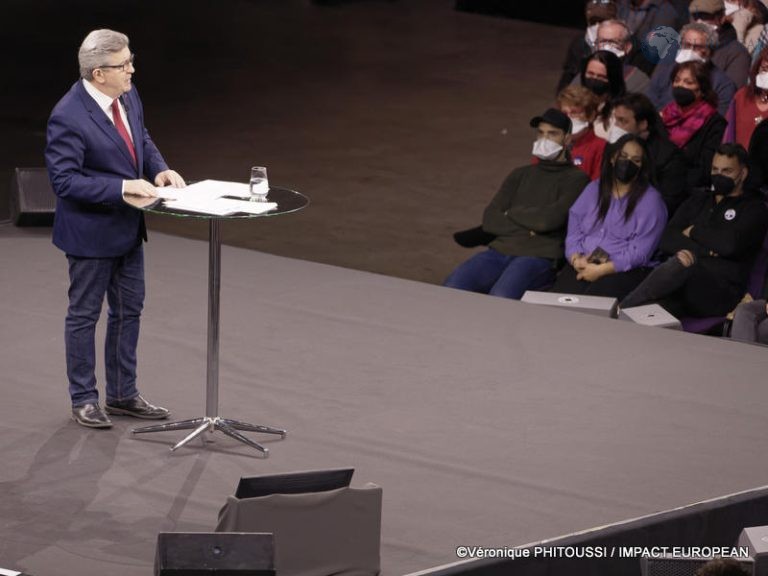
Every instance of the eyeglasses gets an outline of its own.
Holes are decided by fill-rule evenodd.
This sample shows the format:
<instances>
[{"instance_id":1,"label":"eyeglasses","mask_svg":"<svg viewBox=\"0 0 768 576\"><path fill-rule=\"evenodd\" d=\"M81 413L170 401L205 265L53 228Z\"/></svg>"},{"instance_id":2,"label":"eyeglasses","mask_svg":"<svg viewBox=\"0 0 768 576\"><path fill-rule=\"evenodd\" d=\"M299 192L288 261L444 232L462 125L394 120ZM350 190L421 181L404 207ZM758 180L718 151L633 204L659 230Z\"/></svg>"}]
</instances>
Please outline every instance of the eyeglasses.
<instances>
[{"instance_id":1,"label":"eyeglasses","mask_svg":"<svg viewBox=\"0 0 768 576\"><path fill-rule=\"evenodd\" d=\"M125 61L119 64L115 65L106 65L98 66L98 68L104 68L119 69L123 71L128 71L129 67L133 66L135 58L135 54L132 53L129 58Z\"/></svg>"},{"instance_id":2,"label":"eyeglasses","mask_svg":"<svg viewBox=\"0 0 768 576\"><path fill-rule=\"evenodd\" d=\"M709 50L709 46L705 44L699 44L683 41L681 44L681 48L695 51L699 53L705 52Z\"/></svg>"}]
</instances>

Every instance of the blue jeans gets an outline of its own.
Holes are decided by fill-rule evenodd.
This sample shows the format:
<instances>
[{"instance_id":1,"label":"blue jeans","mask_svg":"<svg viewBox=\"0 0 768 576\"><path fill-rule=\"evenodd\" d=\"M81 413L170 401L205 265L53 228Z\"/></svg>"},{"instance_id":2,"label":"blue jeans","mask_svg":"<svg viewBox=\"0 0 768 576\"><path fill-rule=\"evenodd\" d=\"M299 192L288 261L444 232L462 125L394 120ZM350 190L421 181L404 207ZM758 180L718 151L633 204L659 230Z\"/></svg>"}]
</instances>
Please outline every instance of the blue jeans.
<instances>
[{"instance_id":1,"label":"blue jeans","mask_svg":"<svg viewBox=\"0 0 768 576\"><path fill-rule=\"evenodd\" d=\"M475 255L460 265L449 276L443 284L448 287L515 299L520 299L526 290L540 290L550 286L556 274L554 261L546 258L522 256L506 256L492 249L488 249Z\"/></svg>"},{"instance_id":2,"label":"blue jeans","mask_svg":"<svg viewBox=\"0 0 768 576\"><path fill-rule=\"evenodd\" d=\"M143 248L141 244L123 256L112 258L87 258L68 255L70 283L69 292L69 305L65 323L65 338L67 373L72 407L98 402L95 371L95 329L100 316L105 294L108 302L108 313L105 346L106 403L131 399L139 395L136 386L136 351L139 333L140 317L145 297Z\"/></svg>"}]
</instances>

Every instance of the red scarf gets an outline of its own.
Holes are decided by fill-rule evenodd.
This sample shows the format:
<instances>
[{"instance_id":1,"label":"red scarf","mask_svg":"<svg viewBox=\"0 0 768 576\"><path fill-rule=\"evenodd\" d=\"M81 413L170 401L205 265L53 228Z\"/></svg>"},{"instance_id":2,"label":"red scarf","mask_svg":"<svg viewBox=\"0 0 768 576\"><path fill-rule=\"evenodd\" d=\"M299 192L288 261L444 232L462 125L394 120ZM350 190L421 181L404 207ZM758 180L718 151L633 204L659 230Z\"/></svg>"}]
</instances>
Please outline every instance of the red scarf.
<instances>
[{"instance_id":1,"label":"red scarf","mask_svg":"<svg viewBox=\"0 0 768 576\"><path fill-rule=\"evenodd\" d=\"M679 148L683 148L689 141L713 115L717 113L716 109L709 103L703 100L700 100L684 110L674 101L670 103L663 109L661 114L663 122L668 131L670 140Z\"/></svg>"}]
</instances>

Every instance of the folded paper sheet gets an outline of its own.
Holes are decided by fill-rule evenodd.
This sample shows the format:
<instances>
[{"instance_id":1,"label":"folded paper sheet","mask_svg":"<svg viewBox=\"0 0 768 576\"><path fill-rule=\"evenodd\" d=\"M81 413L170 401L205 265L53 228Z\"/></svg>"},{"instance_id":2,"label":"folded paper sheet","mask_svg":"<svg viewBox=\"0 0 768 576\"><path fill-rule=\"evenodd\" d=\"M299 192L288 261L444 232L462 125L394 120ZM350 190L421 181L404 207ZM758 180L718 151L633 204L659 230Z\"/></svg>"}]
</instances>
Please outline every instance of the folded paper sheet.
<instances>
[{"instance_id":1,"label":"folded paper sheet","mask_svg":"<svg viewBox=\"0 0 768 576\"><path fill-rule=\"evenodd\" d=\"M248 184L211 180L205 180L182 188L157 188L158 197L164 198L165 206L175 209L205 214L224 216L239 213L244 213L257 215L265 213L278 207L275 202L249 202L250 193Z\"/></svg>"}]
</instances>

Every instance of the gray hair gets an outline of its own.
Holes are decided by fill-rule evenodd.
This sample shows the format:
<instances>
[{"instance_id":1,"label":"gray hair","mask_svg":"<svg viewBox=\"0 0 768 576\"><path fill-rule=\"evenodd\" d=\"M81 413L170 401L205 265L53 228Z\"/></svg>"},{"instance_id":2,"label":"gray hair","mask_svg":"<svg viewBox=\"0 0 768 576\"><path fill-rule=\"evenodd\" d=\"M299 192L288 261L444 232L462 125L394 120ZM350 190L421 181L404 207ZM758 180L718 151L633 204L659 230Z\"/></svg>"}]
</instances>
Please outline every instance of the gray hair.
<instances>
[{"instance_id":1,"label":"gray hair","mask_svg":"<svg viewBox=\"0 0 768 576\"><path fill-rule=\"evenodd\" d=\"M684 25L680 32L680 43L688 30L704 35L706 38L706 44L710 51L713 52L719 43L717 31L707 24L699 22L694 22Z\"/></svg>"},{"instance_id":2,"label":"gray hair","mask_svg":"<svg viewBox=\"0 0 768 576\"><path fill-rule=\"evenodd\" d=\"M609 19L601 22L598 26L598 34L600 28L608 25L619 26L624 29L624 35L622 39L623 44L630 41L632 34L627 24L624 20L618 19Z\"/></svg>"},{"instance_id":3,"label":"gray hair","mask_svg":"<svg viewBox=\"0 0 768 576\"><path fill-rule=\"evenodd\" d=\"M79 48L78 57L81 78L88 80L93 80L93 70L109 63L108 58L109 55L123 50L129 43L128 37L122 33L107 29L100 29L90 32L86 37Z\"/></svg>"}]
</instances>

